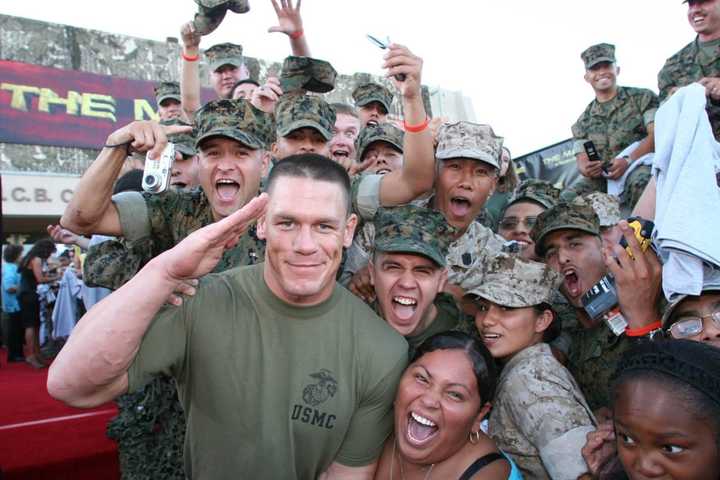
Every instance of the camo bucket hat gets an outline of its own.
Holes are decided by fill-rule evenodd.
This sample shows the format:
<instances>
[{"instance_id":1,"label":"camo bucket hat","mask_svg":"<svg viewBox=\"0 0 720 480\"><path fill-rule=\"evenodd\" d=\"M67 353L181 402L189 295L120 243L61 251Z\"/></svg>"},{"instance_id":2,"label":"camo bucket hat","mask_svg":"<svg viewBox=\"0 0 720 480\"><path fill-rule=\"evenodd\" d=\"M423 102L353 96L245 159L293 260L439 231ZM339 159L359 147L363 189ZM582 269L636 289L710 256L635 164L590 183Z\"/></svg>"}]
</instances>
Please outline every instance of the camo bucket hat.
<instances>
[{"instance_id":1,"label":"camo bucket hat","mask_svg":"<svg viewBox=\"0 0 720 480\"><path fill-rule=\"evenodd\" d=\"M241 14L250 11L249 0L195 0L198 6L198 10L194 17L193 24L196 32L201 35L207 35L215 30L220 24L224 18L228 10Z\"/></svg>"},{"instance_id":2,"label":"camo bucket hat","mask_svg":"<svg viewBox=\"0 0 720 480\"><path fill-rule=\"evenodd\" d=\"M593 192L582 197L590 204L598 216L600 227L611 227L617 225L622 218L620 210L619 199L612 195L602 192Z\"/></svg>"}]
</instances>

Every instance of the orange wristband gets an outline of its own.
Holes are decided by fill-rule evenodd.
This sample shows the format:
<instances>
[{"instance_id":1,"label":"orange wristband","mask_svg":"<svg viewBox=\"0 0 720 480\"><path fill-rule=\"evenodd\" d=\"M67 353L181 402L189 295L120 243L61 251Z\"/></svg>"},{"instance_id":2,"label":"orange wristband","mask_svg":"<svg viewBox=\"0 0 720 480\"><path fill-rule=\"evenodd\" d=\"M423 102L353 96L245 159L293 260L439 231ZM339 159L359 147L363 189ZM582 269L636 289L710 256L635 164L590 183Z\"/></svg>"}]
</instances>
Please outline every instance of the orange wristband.
<instances>
[{"instance_id":1,"label":"orange wristband","mask_svg":"<svg viewBox=\"0 0 720 480\"><path fill-rule=\"evenodd\" d=\"M199 54L193 55L195 56L190 56L186 55L184 51L181 54L182 58L186 61L191 62L197 61L199 58Z\"/></svg>"},{"instance_id":2,"label":"orange wristband","mask_svg":"<svg viewBox=\"0 0 720 480\"><path fill-rule=\"evenodd\" d=\"M300 38L304 35L304 31L302 29L292 33L289 35L291 39L296 40Z\"/></svg>"},{"instance_id":3,"label":"orange wristband","mask_svg":"<svg viewBox=\"0 0 720 480\"><path fill-rule=\"evenodd\" d=\"M403 119L403 127L406 132L417 133L424 131L428 126L430 122L430 118L426 115L425 121L423 123L416 125L410 125Z\"/></svg>"},{"instance_id":4,"label":"orange wristband","mask_svg":"<svg viewBox=\"0 0 720 480\"><path fill-rule=\"evenodd\" d=\"M629 337L639 337L644 336L655 330L662 328L662 324L659 320L646 326L634 329L627 328L625 331L625 335Z\"/></svg>"}]
</instances>

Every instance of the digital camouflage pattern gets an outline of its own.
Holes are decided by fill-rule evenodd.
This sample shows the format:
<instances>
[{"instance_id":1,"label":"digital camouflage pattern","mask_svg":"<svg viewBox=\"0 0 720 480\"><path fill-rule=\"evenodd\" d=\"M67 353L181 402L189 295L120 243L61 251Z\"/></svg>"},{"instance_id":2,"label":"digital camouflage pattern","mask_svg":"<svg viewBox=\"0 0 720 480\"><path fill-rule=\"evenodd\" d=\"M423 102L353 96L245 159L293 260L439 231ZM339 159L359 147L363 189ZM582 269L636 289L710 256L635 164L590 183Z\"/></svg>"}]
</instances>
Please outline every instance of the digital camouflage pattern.
<instances>
[{"instance_id":1,"label":"digital camouflage pattern","mask_svg":"<svg viewBox=\"0 0 720 480\"><path fill-rule=\"evenodd\" d=\"M352 93L352 97L356 107L360 107L365 106L373 102L379 102L384 108L386 112L390 112L390 107L394 97L393 93L385 87L379 84L373 83L366 83L358 86Z\"/></svg>"},{"instance_id":2,"label":"digital camouflage pattern","mask_svg":"<svg viewBox=\"0 0 720 480\"><path fill-rule=\"evenodd\" d=\"M454 228L448 224L441 212L410 205L379 209L374 219L375 230L374 247L376 251L395 253L415 253L429 258L441 266L445 266L448 248L456 232Z\"/></svg>"},{"instance_id":3,"label":"digital camouflage pattern","mask_svg":"<svg viewBox=\"0 0 720 480\"><path fill-rule=\"evenodd\" d=\"M177 133L168 135L168 141L174 144L176 151L179 151L184 157L191 157L197 154L196 146L196 140L193 132L189 133ZM166 120L160 121L160 124L168 126L172 125L191 126L191 125L179 119L172 119L170 120Z\"/></svg>"},{"instance_id":4,"label":"digital camouflage pattern","mask_svg":"<svg viewBox=\"0 0 720 480\"><path fill-rule=\"evenodd\" d=\"M209 70L213 72L224 65L231 65L238 68L243 65L243 48L241 45L230 43L221 43L208 48L204 53L209 66Z\"/></svg>"},{"instance_id":5,"label":"digital camouflage pattern","mask_svg":"<svg viewBox=\"0 0 720 480\"><path fill-rule=\"evenodd\" d=\"M553 356L547 344L539 343L517 353L504 365L499 379L488 424L488 432L500 450L509 455L519 468L524 477L534 479L577 478L588 470L580 452L588 432L595 430L595 423L591 407L583 396L577 383L570 374Z\"/></svg>"},{"instance_id":6,"label":"digital camouflage pattern","mask_svg":"<svg viewBox=\"0 0 720 480\"><path fill-rule=\"evenodd\" d=\"M372 143L380 141L385 142L389 144L402 153L403 151L404 132L391 123L382 123L375 125L369 125L361 129L359 134L355 141L355 145L358 159L362 162L366 150Z\"/></svg>"},{"instance_id":7,"label":"digital camouflage pattern","mask_svg":"<svg viewBox=\"0 0 720 480\"><path fill-rule=\"evenodd\" d=\"M231 100L227 99L219 99L209 102L195 113L195 127L194 134L196 138L196 147L199 147L203 140L212 136L224 136L235 140L253 149L268 149L274 140L274 125L272 116L256 108L248 101L244 99Z\"/></svg>"},{"instance_id":8,"label":"digital camouflage pattern","mask_svg":"<svg viewBox=\"0 0 720 480\"><path fill-rule=\"evenodd\" d=\"M617 225L622 218L621 216L619 200L615 196L600 192L594 192L584 196L584 199L590 203L598 217L600 227L611 227Z\"/></svg>"},{"instance_id":9,"label":"digital camouflage pattern","mask_svg":"<svg viewBox=\"0 0 720 480\"><path fill-rule=\"evenodd\" d=\"M546 209L550 208L559 202L561 191L546 180L532 178L523 181L517 188L507 203L506 208L515 203L526 201L535 202Z\"/></svg>"},{"instance_id":10,"label":"digital camouflage pattern","mask_svg":"<svg viewBox=\"0 0 720 480\"><path fill-rule=\"evenodd\" d=\"M284 60L279 80L282 89L285 94L299 91L302 93L309 91L319 93L326 93L332 91L335 87L337 73L330 63L326 61L308 57L298 56L289 56Z\"/></svg>"},{"instance_id":11,"label":"digital camouflage pattern","mask_svg":"<svg viewBox=\"0 0 720 480\"><path fill-rule=\"evenodd\" d=\"M228 10L241 14L246 13L250 10L249 0L195 0L198 6L198 11L195 16L193 22L196 32L202 35L207 35L215 30L220 24L224 18Z\"/></svg>"},{"instance_id":12,"label":"digital camouflage pattern","mask_svg":"<svg viewBox=\"0 0 720 480\"><path fill-rule=\"evenodd\" d=\"M581 58L585 65L585 69L588 70L600 63L605 62L616 63L615 54L615 46L607 43L602 43L591 46L581 53Z\"/></svg>"},{"instance_id":13,"label":"digital camouflage pattern","mask_svg":"<svg viewBox=\"0 0 720 480\"><path fill-rule=\"evenodd\" d=\"M571 339L568 360L568 367L579 385L590 407L595 411L602 407L611 408L610 392L611 378L623 353L632 347L638 341L624 335L616 336L602 321L599 324L591 328L580 328L575 331Z\"/></svg>"},{"instance_id":14,"label":"digital camouflage pattern","mask_svg":"<svg viewBox=\"0 0 720 480\"><path fill-rule=\"evenodd\" d=\"M486 262L502 252L503 247L505 240L490 229L482 225L478 221L473 221L463 235L458 238L450 245L447 258L448 274L448 283L456 285L461 285L469 273L470 268L477 262Z\"/></svg>"},{"instance_id":15,"label":"digital camouflage pattern","mask_svg":"<svg viewBox=\"0 0 720 480\"><path fill-rule=\"evenodd\" d=\"M119 415L111 421L108 432L111 437L118 439L120 464L124 479L140 480L185 478L182 456L185 427L185 420L172 379L159 377L155 379L136 393L122 396L118 399ZM147 205L151 228L151 236L140 239L130 244L112 241L103 242L91 248L85 263L85 270L92 278L94 284L113 289L117 289L134 275L150 259L171 248L194 231L214 222L209 201L201 189L197 188L190 191L178 191L170 190L157 195L142 193ZM265 244L257 237L254 225L240 239L237 245L224 253L213 272L221 272L237 266L256 264L264 258Z\"/></svg>"},{"instance_id":16,"label":"digital camouflage pattern","mask_svg":"<svg viewBox=\"0 0 720 480\"><path fill-rule=\"evenodd\" d=\"M658 95L647 89L620 86L614 99L602 103L594 100L590 103L572 127L572 133L575 141L574 150L575 155L585 152L583 144L588 141L593 141L601 160L609 162L615 158L628 146L648 136L648 126L652 123L659 104ZM638 166L628 177L625 182L624 205L634 206L639 196L636 191L643 191L649 179L650 168L646 166ZM579 184L572 187L580 195L594 191L607 191L606 180L602 178L592 179L584 178Z\"/></svg>"},{"instance_id":17,"label":"digital camouflage pattern","mask_svg":"<svg viewBox=\"0 0 720 480\"><path fill-rule=\"evenodd\" d=\"M276 129L277 136L282 137L286 136L295 130L306 127L316 129L328 141L332 138L336 117L335 109L320 97L297 93L282 95L276 105L275 110Z\"/></svg>"},{"instance_id":18,"label":"digital camouflage pattern","mask_svg":"<svg viewBox=\"0 0 720 480\"><path fill-rule=\"evenodd\" d=\"M170 99L176 100L177 102L181 102L180 86L178 82L170 81L161 82L154 88L154 92L156 100L156 103L159 107L165 100Z\"/></svg>"},{"instance_id":19,"label":"digital camouflage pattern","mask_svg":"<svg viewBox=\"0 0 720 480\"><path fill-rule=\"evenodd\" d=\"M535 243L536 254L541 258L544 257L544 248L543 241L548 234L554 231L565 229L579 230L598 237L600 233L599 220L597 215L590 204L581 199L577 199L572 202L566 202L562 201L553 207L541 213L537 218L536 223L530 233L531 238Z\"/></svg>"},{"instance_id":20,"label":"digital camouflage pattern","mask_svg":"<svg viewBox=\"0 0 720 480\"><path fill-rule=\"evenodd\" d=\"M537 306L543 303L551 304L562 280L560 275L545 264L523 259L517 256L501 253L485 261L475 264L468 272L461 286L467 294L475 295L502 306L516 308Z\"/></svg>"},{"instance_id":21,"label":"digital camouflage pattern","mask_svg":"<svg viewBox=\"0 0 720 480\"><path fill-rule=\"evenodd\" d=\"M461 121L461 122L443 124L439 129L437 137L438 143L436 151L436 159L441 160L456 158L468 158L482 161L500 169L500 158L503 142L503 138L496 135L489 125Z\"/></svg>"},{"instance_id":22,"label":"digital camouflage pattern","mask_svg":"<svg viewBox=\"0 0 720 480\"><path fill-rule=\"evenodd\" d=\"M677 88L684 87L705 77L720 77L720 40L715 40L701 44L697 38L667 60L658 75L658 84L661 101L665 101L673 92ZM709 99L706 108L709 120L716 140L720 141L720 103L715 103Z\"/></svg>"}]
</instances>

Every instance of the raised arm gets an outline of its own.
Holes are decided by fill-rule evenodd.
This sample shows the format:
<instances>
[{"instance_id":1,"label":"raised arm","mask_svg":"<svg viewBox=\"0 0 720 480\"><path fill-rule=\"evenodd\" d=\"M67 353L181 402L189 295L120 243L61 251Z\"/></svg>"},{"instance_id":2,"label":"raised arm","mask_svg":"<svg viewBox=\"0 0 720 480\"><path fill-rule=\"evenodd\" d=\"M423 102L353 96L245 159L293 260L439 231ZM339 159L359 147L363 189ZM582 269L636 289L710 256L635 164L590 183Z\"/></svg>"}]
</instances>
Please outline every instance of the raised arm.
<instances>
[{"instance_id":1,"label":"raised arm","mask_svg":"<svg viewBox=\"0 0 720 480\"><path fill-rule=\"evenodd\" d=\"M380 206L393 206L407 203L433 188L435 169L435 162L432 133L430 128L425 128L418 132L406 131L404 138L404 163L402 169L391 172L384 176L380 185ZM422 59L411 52L406 46L391 44L383 66L387 71L387 76L392 78L401 95L405 124L413 126L421 125L429 120L423 102L421 89ZM406 75L401 82L394 77L400 74Z\"/></svg>"},{"instance_id":2,"label":"raised arm","mask_svg":"<svg viewBox=\"0 0 720 480\"><path fill-rule=\"evenodd\" d=\"M153 259L129 282L92 308L77 324L70 338L50 368L47 385L50 395L71 405L79 407L91 407L104 403L127 391L128 385L128 370L139 350L142 339L152 322L154 317L174 290L190 279L198 278L212 271L226 249L232 248L253 221L263 214L267 203L267 194L262 194L228 217L194 232L176 246Z\"/></svg>"},{"instance_id":3,"label":"raised arm","mask_svg":"<svg viewBox=\"0 0 720 480\"><path fill-rule=\"evenodd\" d=\"M106 145L79 181L73 196L60 221L61 226L73 232L84 235L99 234L119 236L123 234L118 213L111 200L113 185L119 174L128 151L128 146L139 152L149 151L153 159L158 157L167 144L167 134L188 132L193 128L189 126L163 126L153 121L136 121L114 132L107 138Z\"/></svg>"},{"instance_id":4,"label":"raised arm","mask_svg":"<svg viewBox=\"0 0 720 480\"><path fill-rule=\"evenodd\" d=\"M181 28L181 36L183 44L183 54L181 72L180 88L181 92L181 105L185 114L190 121L194 118L194 114L201 106L201 102L199 70L199 47L202 36L195 32L193 21L185 23Z\"/></svg>"},{"instance_id":5,"label":"raised arm","mask_svg":"<svg viewBox=\"0 0 720 480\"><path fill-rule=\"evenodd\" d=\"M269 28L267 32L278 32L285 33L289 37L292 51L292 55L310 57L310 51L303 28L302 20L300 12L301 0L298 0L294 8L292 4L292 0L280 0L280 6L277 0L271 0L278 19L278 25Z\"/></svg>"}]
</instances>

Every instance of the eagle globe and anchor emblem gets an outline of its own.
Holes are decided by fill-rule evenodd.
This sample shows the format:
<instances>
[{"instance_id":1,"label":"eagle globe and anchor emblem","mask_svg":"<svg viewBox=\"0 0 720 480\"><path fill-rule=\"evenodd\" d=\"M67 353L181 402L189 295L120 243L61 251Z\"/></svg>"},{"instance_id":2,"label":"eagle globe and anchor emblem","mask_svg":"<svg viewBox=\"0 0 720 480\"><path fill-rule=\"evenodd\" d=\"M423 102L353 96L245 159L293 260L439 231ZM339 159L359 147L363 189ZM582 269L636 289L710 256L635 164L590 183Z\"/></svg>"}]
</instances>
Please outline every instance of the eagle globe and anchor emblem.
<instances>
[{"instance_id":1,"label":"eagle globe and anchor emblem","mask_svg":"<svg viewBox=\"0 0 720 480\"><path fill-rule=\"evenodd\" d=\"M320 371L309 375L312 378L317 380L317 383L307 385L303 390L302 397L304 402L309 405L315 407L319 405L335 395L338 387L337 382L332 376L332 372L326 369L321 369Z\"/></svg>"}]
</instances>

